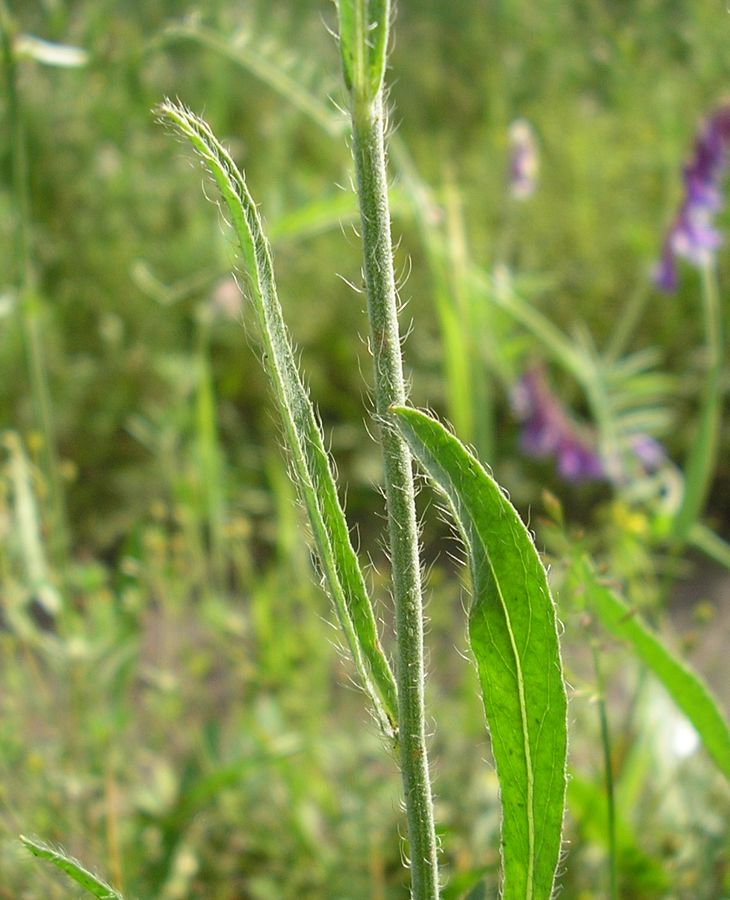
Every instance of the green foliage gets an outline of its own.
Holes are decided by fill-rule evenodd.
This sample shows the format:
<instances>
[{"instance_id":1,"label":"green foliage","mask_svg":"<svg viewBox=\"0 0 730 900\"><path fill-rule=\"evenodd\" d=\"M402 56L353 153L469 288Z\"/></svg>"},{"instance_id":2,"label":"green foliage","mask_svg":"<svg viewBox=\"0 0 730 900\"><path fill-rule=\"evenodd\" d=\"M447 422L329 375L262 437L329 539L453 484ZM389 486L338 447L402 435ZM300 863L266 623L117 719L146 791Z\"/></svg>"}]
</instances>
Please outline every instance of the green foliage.
<instances>
[{"instance_id":1,"label":"green foliage","mask_svg":"<svg viewBox=\"0 0 730 900\"><path fill-rule=\"evenodd\" d=\"M440 423L413 409L393 408L395 419L419 462L446 497L467 546L474 593L469 616L470 642L479 673L486 716L499 780L502 812L503 897L510 898L551 898L560 849L566 781L567 728L566 699L557 634L555 610L544 569L531 538L513 506L475 458Z\"/></svg>"},{"instance_id":2,"label":"green foliage","mask_svg":"<svg viewBox=\"0 0 730 900\"><path fill-rule=\"evenodd\" d=\"M193 900L407 897L397 773L375 728L364 730L361 693L340 689L352 673L327 640L329 604L317 589L255 349L217 309L217 285L231 266L231 230L214 230L185 153L174 154L148 113L161 97L178 95L204 113L245 170L267 219L284 311L321 416L354 533L373 558L367 578L373 596L388 596L387 563L374 538L381 529L377 449L364 433L362 373L370 366L361 301L346 284L360 280L360 250L348 231L357 221L347 149L333 4L315 0L214 0L182 16L178 0L15 3L0 110L7 127L0 138L0 253L7 263L0 290L3 450L0 487L0 894L64 900L73 894L50 866L32 864L15 835L42 834L103 871L130 896ZM390 168L401 299L418 324L403 347L414 403L437 409L491 467L552 557L551 582L559 586L563 560L588 552L618 584L630 620L640 612L654 638L676 624L696 668L714 687L721 712L728 702L721 577L706 557L729 569L727 423L718 423L720 384L702 342L699 283L688 270L674 299L656 296L648 278L680 191L680 171L699 118L725 95L727 80L727 13L722 5L639 0L632 4L495 2L486 16L473 0L400 4L390 66ZM678 757L665 733L681 719L625 634L626 648L602 655L616 807L619 896L712 900L730 893L728 782L708 752ZM500 869L498 781L477 759L490 754L463 633L458 581L438 521L424 517L432 737L445 898L496 896ZM629 456L621 483L574 487L520 453L506 394L528 358L549 358L551 383L605 447L644 430L666 444L667 464L650 476ZM571 686L571 776L559 888L568 898L605 896L607 843L604 780L582 605L560 589L563 663ZM508 126L518 116L531 122L541 156L539 189L523 203L507 197ZM683 483L676 462L695 457L698 491L684 495L691 525L685 537L702 562L670 535ZM557 550L539 509L545 485L564 512L565 538ZM28 178L21 193L11 172L21 133ZM728 279L728 254L719 250L717 275L723 291ZM714 443L719 463L708 490L706 458ZM68 506L68 542L52 522L63 519L61 497ZM17 91L14 130L7 62ZM29 256L34 290L21 290ZM18 237L27 226L29 253L18 252Z\"/></svg>"},{"instance_id":3,"label":"green foliage","mask_svg":"<svg viewBox=\"0 0 730 900\"><path fill-rule=\"evenodd\" d=\"M663 645L660 641L614 591L599 581L589 561L584 558L576 561L568 575L572 589L584 600L588 609L595 612L603 625L612 635L629 643L635 656L643 662L660 681L679 708L687 717L695 728L707 750L726 777L730 778L730 725L721 712L717 702L699 676Z\"/></svg>"},{"instance_id":4,"label":"green foliage","mask_svg":"<svg viewBox=\"0 0 730 900\"><path fill-rule=\"evenodd\" d=\"M333 477L331 461L325 449L323 435L294 359L291 342L282 318L274 280L270 249L263 232L257 210L242 176L228 153L220 144L205 123L180 105L167 102L160 107L160 116L174 124L191 143L211 172L230 212L247 268L252 277L255 308L265 349L264 358L279 408L296 479L307 512L327 588L335 604L340 622L363 685L371 700L381 728L393 738L397 719L395 681L378 639L375 620L362 573L353 548Z\"/></svg>"},{"instance_id":5,"label":"green foliage","mask_svg":"<svg viewBox=\"0 0 730 900\"><path fill-rule=\"evenodd\" d=\"M390 0L337 0L339 28L339 41L345 82L348 90L352 91L357 99L368 103L373 101L381 89L385 70L390 11Z\"/></svg>"},{"instance_id":6,"label":"green foliage","mask_svg":"<svg viewBox=\"0 0 730 900\"><path fill-rule=\"evenodd\" d=\"M44 843L21 835L20 840L34 856L48 861L65 873L74 881L80 885L91 895L101 900L123 900L122 895L85 868L78 862L66 854L61 850L55 849Z\"/></svg>"}]
</instances>

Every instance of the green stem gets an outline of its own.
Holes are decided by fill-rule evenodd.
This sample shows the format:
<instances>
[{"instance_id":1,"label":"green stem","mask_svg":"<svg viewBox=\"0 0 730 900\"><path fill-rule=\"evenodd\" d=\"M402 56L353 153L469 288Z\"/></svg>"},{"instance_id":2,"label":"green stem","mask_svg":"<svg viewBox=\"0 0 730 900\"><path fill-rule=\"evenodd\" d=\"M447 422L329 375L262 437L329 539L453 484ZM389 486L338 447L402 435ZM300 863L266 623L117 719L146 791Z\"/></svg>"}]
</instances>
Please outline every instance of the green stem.
<instances>
[{"instance_id":1,"label":"green stem","mask_svg":"<svg viewBox=\"0 0 730 900\"><path fill-rule=\"evenodd\" d=\"M617 319L616 324L603 354L606 359L610 361L618 360L623 354L628 343L635 333L646 306L650 293L649 288L642 282L634 291L625 304Z\"/></svg>"},{"instance_id":2,"label":"green stem","mask_svg":"<svg viewBox=\"0 0 730 900\"><path fill-rule=\"evenodd\" d=\"M688 543L725 568L730 570L730 545L712 530L699 522L693 525L688 534Z\"/></svg>"},{"instance_id":3,"label":"green stem","mask_svg":"<svg viewBox=\"0 0 730 900\"><path fill-rule=\"evenodd\" d=\"M412 897L416 900L430 900L439 896L436 843L425 733L423 618L418 540L411 454L400 436L394 429L383 427L381 431L397 634L400 755L410 846ZM360 98L354 100L352 113L353 147L361 212L364 263L375 379L375 406L378 417L384 417L392 405L404 405L405 396L392 251L385 157L382 94L380 90L371 102Z\"/></svg>"},{"instance_id":4,"label":"green stem","mask_svg":"<svg viewBox=\"0 0 730 900\"><path fill-rule=\"evenodd\" d=\"M196 349L197 379L195 404L197 460L202 479L200 494L204 507L208 533L207 537L209 562L207 566L209 577L206 589L211 586L219 597L223 596L225 588L225 554L224 531L226 516L225 488L216 419L216 407L210 361L210 324L202 312L197 321Z\"/></svg>"},{"instance_id":5,"label":"green stem","mask_svg":"<svg viewBox=\"0 0 730 900\"><path fill-rule=\"evenodd\" d=\"M723 361L723 332L719 293L715 270L709 261L702 269L702 291L707 369L697 431L685 465L685 484L682 502L674 523L674 535L681 544L686 541L693 526L698 520L703 510L715 469L718 447L722 404L721 381Z\"/></svg>"},{"instance_id":6,"label":"green stem","mask_svg":"<svg viewBox=\"0 0 730 900\"><path fill-rule=\"evenodd\" d=\"M605 688L598 650L594 641L591 646L598 693L598 707L604 763L604 772L607 803L607 817L609 868L609 895L612 900L618 900L617 853L616 830L615 799L611 754L611 746L605 698Z\"/></svg>"},{"instance_id":7,"label":"green stem","mask_svg":"<svg viewBox=\"0 0 730 900\"><path fill-rule=\"evenodd\" d=\"M7 131L9 136L13 193L16 223L16 253L20 269L18 282L23 336L31 390L37 423L43 439L41 459L49 490L50 521L49 526L51 553L55 563L61 570L64 566L68 550L68 535L65 504L59 466L56 435L41 328L42 318L41 300L37 290L36 279L32 259L32 244L28 168L17 82L16 62L13 44L15 25L8 12L4 3L0 3L0 38L2 46L2 59L7 95Z\"/></svg>"}]
</instances>

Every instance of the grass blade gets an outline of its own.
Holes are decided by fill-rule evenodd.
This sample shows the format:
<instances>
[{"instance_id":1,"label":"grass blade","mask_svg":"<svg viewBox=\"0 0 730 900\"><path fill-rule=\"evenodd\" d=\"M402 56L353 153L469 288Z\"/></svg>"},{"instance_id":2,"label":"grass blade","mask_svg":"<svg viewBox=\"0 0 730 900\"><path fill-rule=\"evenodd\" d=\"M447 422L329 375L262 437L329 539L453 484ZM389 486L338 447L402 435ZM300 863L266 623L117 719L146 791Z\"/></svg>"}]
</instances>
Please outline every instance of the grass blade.
<instances>
[{"instance_id":1,"label":"grass blade","mask_svg":"<svg viewBox=\"0 0 730 900\"><path fill-rule=\"evenodd\" d=\"M393 408L397 424L419 462L447 498L468 548L475 595L469 615L470 642L477 664L501 793L502 811L503 900L546 900L551 896L560 847L566 784L565 772L567 743L566 702L554 609L545 571L529 534L516 511L496 483L464 446L439 423L416 409Z\"/></svg>"},{"instance_id":2,"label":"grass blade","mask_svg":"<svg viewBox=\"0 0 730 900\"><path fill-rule=\"evenodd\" d=\"M36 857L47 860L84 888L88 893L100 900L124 900L123 896L102 880L87 870L82 865L62 851L54 849L45 843L21 835L20 840L29 851Z\"/></svg>"},{"instance_id":3,"label":"grass blade","mask_svg":"<svg viewBox=\"0 0 730 900\"><path fill-rule=\"evenodd\" d=\"M708 752L725 776L730 778L730 728L716 701L700 677L670 651L661 642L634 613L632 609L612 590L600 582L589 560L584 557L575 562L570 573L569 582L575 590L583 591L586 604L595 612L606 630L615 637L629 642L635 655L647 666L663 685L677 706L687 717L698 733Z\"/></svg>"},{"instance_id":4,"label":"grass blade","mask_svg":"<svg viewBox=\"0 0 730 900\"><path fill-rule=\"evenodd\" d=\"M373 611L337 492L330 460L313 406L300 376L277 296L270 250L256 207L243 178L229 154L217 140L206 123L181 105L166 101L160 108L161 119L172 124L192 144L212 175L228 208L252 282L252 297L264 346L264 363L271 380L282 418L285 436L301 498L306 508L325 582L333 601L363 686L370 697L380 726L387 735L394 737L397 718L397 691L392 671L379 643Z\"/></svg>"}]
</instances>

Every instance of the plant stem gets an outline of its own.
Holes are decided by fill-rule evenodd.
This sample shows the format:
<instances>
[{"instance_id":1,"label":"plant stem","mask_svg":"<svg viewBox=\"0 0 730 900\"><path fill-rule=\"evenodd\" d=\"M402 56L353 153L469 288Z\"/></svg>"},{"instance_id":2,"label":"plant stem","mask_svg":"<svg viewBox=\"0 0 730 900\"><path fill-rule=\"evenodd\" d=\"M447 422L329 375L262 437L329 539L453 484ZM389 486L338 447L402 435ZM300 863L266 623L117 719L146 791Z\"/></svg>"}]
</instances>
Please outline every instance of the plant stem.
<instances>
[{"instance_id":1,"label":"plant stem","mask_svg":"<svg viewBox=\"0 0 730 900\"><path fill-rule=\"evenodd\" d=\"M195 403L195 419L198 467L202 477L202 483L199 487L208 534L207 539L209 561L206 566L206 591L211 588L220 598L224 594L226 565L224 532L226 516L226 495L216 418L216 407L210 360L210 323L201 312L196 323L196 357L197 379Z\"/></svg>"},{"instance_id":2,"label":"plant stem","mask_svg":"<svg viewBox=\"0 0 730 900\"><path fill-rule=\"evenodd\" d=\"M702 291L707 369L697 431L685 465L685 484L682 502L674 523L674 535L682 544L686 541L693 526L701 515L713 477L717 455L722 404L721 383L723 360L723 337L722 318L716 274L712 263L708 262L702 269Z\"/></svg>"},{"instance_id":3,"label":"plant stem","mask_svg":"<svg viewBox=\"0 0 730 900\"><path fill-rule=\"evenodd\" d=\"M400 752L410 848L412 897L416 900L430 900L439 896L436 843L425 733L423 622L420 567L411 453L395 429L383 427L380 434L384 465L397 635L397 677L398 683ZM361 213L364 265L374 369L376 415L383 419L391 406L405 404L405 395L392 250L385 157L382 91L378 91L373 101L355 98L352 112L353 148Z\"/></svg>"},{"instance_id":4,"label":"plant stem","mask_svg":"<svg viewBox=\"0 0 730 900\"><path fill-rule=\"evenodd\" d=\"M624 306L616 321L616 325L602 354L607 360L612 362L618 360L625 351L627 345L636 332L637 327L644 312L650 295L649 287L645 283L641 283L633 292Z\"/></svg>"},{"instance_id":5,"label":"plant stem","mask_svg":"<svg viewBox=\"0 0 730 900\"><path fill-rule=\"evenodd\" d=\"M709 558L730 571L730 544L724 540L708 527L698 522L693 525L688 534L688 543L696 549L701 551Z\"/></svg>"},{"instance_id":6,"label":"plant stem","mask_svg":"<svg viewBox=\"0 0 730 900\"><path fill-rule=\"evenodd\" d=\"M597 683L598 697L597 699L604 761L604 771L607 805L607 819L609 866L609 897L613 900L618 900L617 854L616 833L615 799L611 755L611 746L605 698L605 687L600 662L599 652L594 640L592 647L593 660Z\"/></svg>"}]
</instances>

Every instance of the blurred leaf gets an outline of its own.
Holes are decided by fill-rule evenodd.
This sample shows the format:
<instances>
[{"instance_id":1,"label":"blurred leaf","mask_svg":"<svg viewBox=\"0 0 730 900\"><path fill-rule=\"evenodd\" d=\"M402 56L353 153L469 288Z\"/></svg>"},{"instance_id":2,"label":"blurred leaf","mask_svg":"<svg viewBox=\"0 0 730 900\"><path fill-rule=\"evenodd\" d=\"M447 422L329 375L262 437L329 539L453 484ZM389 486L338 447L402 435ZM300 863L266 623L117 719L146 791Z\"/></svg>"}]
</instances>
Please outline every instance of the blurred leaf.
<instances>
[{"instance_id":1,"label":"blurred leaf","mask_svg":"<svg viewBox=\"0 0 730 900\"><path fill-rule=\"evenodd\" d=\"M46 41L28 34L20 34L16 39L14 45L15 54L19 58L28 58L45 65L66 68L77 68L85 66L88 62L89 56L88 52L80 48Z\"/></svg>"},{"instance_id":2,"label":"blurred leaf","mask_svg":"<svg viewBox=\"0 0 730 900\"><path fill-rule=\"evenodd\" d=\"M635 654L661 682L676 704L696 729L708 752L723 773L730 779L730 729L714 698L699 676L662 644L660 640L647 628L634 612L615 592L600 582L589 560L584 556L574 562L568 578L575 591L584 591L586 604L597 614L603 626L614 636L630 643Z\"/></svg>"},{"instance_id":3,"label":"blurred leaf","mask_svg":"<svg viewBox=\"0 0 730 900\"><path fill-rule=\"evenodd\" d=\"M492 866L484 866L455 874L449 877L448 881L441 893L441 900L484 900L488 897L485 877L493 873L496 868L496 864Z\"/></svg>"},{"instance_id":4,"label":"blurred leaf","mask_svg":"<svg viewBox=\"0 0 730 900\"><path fill-rule=\"evenodd\" d=\"M9 456L9 476L13 492L14 536L19 554L23 562L28 587L35 600L52 620L61 612L62 600L53 582L49 568L42 536L42 527L34 485L32 467L20 438L15 432L7 432L2 439Z\"/></svg>"},{"instance_id":5,"label":"blurred leaf","mask_svg":"<svg viewBox=\"0 0 730 900\"><path fill-rule=\"evenodd\" d=\"M631 823L619 814L616 821L616 832L620 883L627 896L639 896L649 898L665 897L671 885L671 878L662 866L661 862L642 850ZM567 796L571 817L583 841L593 843L603 848L607 848L606 805L605 794L602 788L571 771L568 783Z\"/></svg>"},{"instance_id":6,"label":"blurred leaf","mask_svg":"<svg viewBox=\"0 0 730 900\"><path fill-rule=\"evenodd\" d=\"M301 240L320 234L335 228L342 228L345 223L359 223L360 215L354 194L338 191L336 194L315 200L297 208L273 221L268 229L272 242L276 244L282 241ZM410 209L406 195L395 187L389 191L391 215L408 216Z\"/></svg>"},{"instance_id":7,"label":"blurred leaf","mask_svg":"<svg viewBox=\"0 0 730 900\"><path fill-rule=\"evenodd\" d=\"M296 108L331 136L341 135L346 130L346 121L326 100L328 89L313 90L302 81L303 64L299 66L296 78L287 72L291 48L282 49L267 35L235 34L232 39L202 26L195 19L170 25L150 43L150 50L181 39L192 41L225 57L240 66Z\"/></svg>"},{"instance_id":8,"label":"blurred leaf","mask_svg":"<svg viewBox=\"0 0 730 900\"><path fill-rule=\"evenodd\" d=\"M689 542L696 548L704 552L707 556L730 571L730 545L712 530L701 523L695 523L690 531L688 538Z\"/></svg>"},{"instance_id":9,"label":"blurred leaf","mask_svg":"<svg viewBox=\"0 0 730 900\"><path fill-rule=\"evenodd\" d=\"M79 863L60 850L56 850L44 843L21 835L20 840L34 856L48 861L65 873L73 880L83 887L89 894L102 900L124 900L123 896L99 878L87 870Z\"/></svg>"},{"instance_id":10,"label":"blurred leaf","mask_svg":"<svg viewBox=\"0 0 730 900\"><path fill-rule=\"evenodd\" d=\"M468 548L475 597L469 615L470 642L476 659L501 793L502 809L503 899L550 898L559 855L566 784L565 770L567 745L566 701L554 608L545 572L530 535L515 510L496 483L464 446L439 423L416 409L393 408L399 428L420 463L447 498Z\"/></svg>"}]
</instances>

